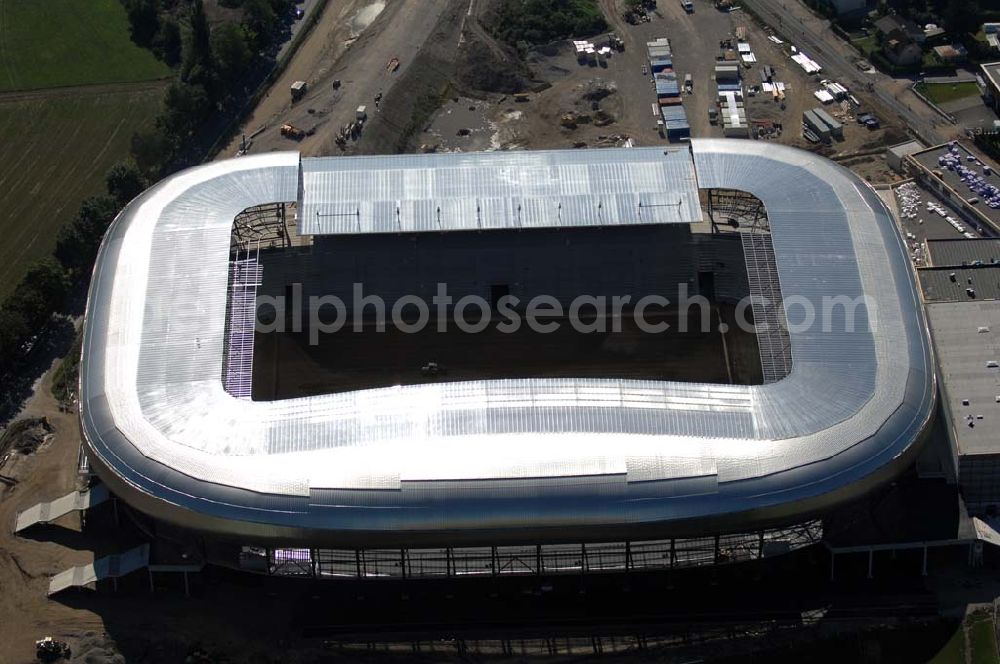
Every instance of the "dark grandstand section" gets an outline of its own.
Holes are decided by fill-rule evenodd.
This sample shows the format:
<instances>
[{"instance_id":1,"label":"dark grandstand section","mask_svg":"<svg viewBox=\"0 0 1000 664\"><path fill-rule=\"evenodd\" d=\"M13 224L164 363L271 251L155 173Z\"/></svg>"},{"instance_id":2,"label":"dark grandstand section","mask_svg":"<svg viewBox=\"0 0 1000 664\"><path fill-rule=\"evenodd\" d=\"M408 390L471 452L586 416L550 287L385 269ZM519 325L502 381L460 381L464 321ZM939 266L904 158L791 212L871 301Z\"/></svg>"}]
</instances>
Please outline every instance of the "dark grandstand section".
<instances>
[{"instance_id":1,"label":"dark grandstand section","mask_svg":"<svg viewBox=\"0 0 1000 664\"><path fill-rule=\"evenodd\" d=\"M443 381L563 377L644 379L758 385L762 380L756 336L736 322L736 303L749 292L741 242L734 234L692 234L688 226L658 225L603 229L562 229L407 235L317 237L313 246L261 251L264 299L283 299L284 312L262 303L260 320L270 322L281 315L279 330L257 331L254 347L253 399L272 400L395 385ZM434 300L441 283L454 303L471 294L485 303L491 321L480 332L457 326L453 304L439 310ZM399 330L390 323L393 302L412 295L428 304L431 320L419 332ZM543 318L555 324L555 331L537 331L524 321L529 300L548 295L563 308L562 314ZM344 326L336 332L315 333L310 321L333 322L337 312L328 304L317 308L316 299L333 295L345 304ZM364 295L382 298L389 323L379 332L373 303L358 309L354 286L361 283ZM670 306L651 305L642 311L644 321L658 326L654 333L636 321L635 303L650 294L668 299ZM583 304L573 320L568 316L572 301L580 295L604 299L606 316L595 316L594 304ZM463 320L473 326L483 319L480 307L467 306ZM416 321L418 311L411 306L400 309L408 325ZM511 311L522 323L513 330L498 325L511 320ZM500 299L517 298L505 312L499 309ZM613 303L619 297L629 298L616 310ZM445 312L441 330L437 312Z\"/></svg>"}]
</instances>

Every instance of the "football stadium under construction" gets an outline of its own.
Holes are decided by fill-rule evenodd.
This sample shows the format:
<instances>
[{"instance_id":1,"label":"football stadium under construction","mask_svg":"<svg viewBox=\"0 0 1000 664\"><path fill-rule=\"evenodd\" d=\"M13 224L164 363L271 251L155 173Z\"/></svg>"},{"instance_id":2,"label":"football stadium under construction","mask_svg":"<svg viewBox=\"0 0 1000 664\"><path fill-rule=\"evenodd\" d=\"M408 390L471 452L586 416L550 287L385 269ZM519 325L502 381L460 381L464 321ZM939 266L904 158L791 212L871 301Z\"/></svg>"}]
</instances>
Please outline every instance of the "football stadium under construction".
<instances>
[{"instance_id":1,"label":"football stadium under construction","mask_svg":"<svg viewBox=\"0 0 1000 664\"><path fill-rule=\"evenodd\" d=\"M825 512L861 496L913 465L937 406L933 360L913 272L890 212L867 183L827 159L791 148L734 140L694 139L685 147L308 158L287 151L218 162L174 174L133 200L108 230L89 290L81 370L80 415L87 461L105 486L140 517L196 539L207 561L258 572L322 578L425 577L654 569L759 559L819 542ZM377 306L355 297L358 285L388 303L432 301L445 283L452 298L442 317L454 322L461 298L476 296L488 304L475 315L487 320L507 299L509 315L523 316L529 299L546 295L550 309L571 307L575 297L627 298L614 332L479 331L382 329ZM655 315L671 327L657 335L637 330L635 302L653 294L672 301ZM709 327L682 330L679 291L708 304ZM334 312L355 323L351 329L314 335ZM741 312L758 324L755 332L737 329ZM401 306L408 323L420 316Z\"/></svg>"}]
</instances>

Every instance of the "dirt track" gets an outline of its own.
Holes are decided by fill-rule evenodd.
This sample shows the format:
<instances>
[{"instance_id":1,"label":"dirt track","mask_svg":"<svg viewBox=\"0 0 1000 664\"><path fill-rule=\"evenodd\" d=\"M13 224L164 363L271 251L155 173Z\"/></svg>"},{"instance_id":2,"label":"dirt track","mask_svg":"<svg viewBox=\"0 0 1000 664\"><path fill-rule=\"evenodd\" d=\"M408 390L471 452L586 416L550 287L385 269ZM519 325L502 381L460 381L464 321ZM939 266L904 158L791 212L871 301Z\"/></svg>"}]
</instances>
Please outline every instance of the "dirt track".
<instances>
[{"instance_id":1,"label":"dirt track","mask_svg":"<svg viewBox=\"0 0 1000 664\"><path fill-rule=\"evenodd\" d=\"M466 4L458 0L429 3L419 0L386 0L384 9L366 26L366 20L376 13L380 0L330 0L319 20L281 76L244 125L244 130L248 138L260 128L265 129L252 140L251 153L296 149L309 156L329 154L336 150L333 139L341 126L353 120L357 106L366 104L370 118L376 115L374 97L382 92L388 105L392 88L404 77L430 38L443 13L460 5L464 15ZM280 136L279 126L286 122L313 134L298 143ZM295 80L306 80L310 89L303 99L292 105L289 89ZM231 158L239 147L240 138L236 138L218 157ZM394 56L399 58L400 66L395 72L387 72L386 65ZM341 80L340 90L333 90L333 80Z\"/></svg>"}]
</instances>

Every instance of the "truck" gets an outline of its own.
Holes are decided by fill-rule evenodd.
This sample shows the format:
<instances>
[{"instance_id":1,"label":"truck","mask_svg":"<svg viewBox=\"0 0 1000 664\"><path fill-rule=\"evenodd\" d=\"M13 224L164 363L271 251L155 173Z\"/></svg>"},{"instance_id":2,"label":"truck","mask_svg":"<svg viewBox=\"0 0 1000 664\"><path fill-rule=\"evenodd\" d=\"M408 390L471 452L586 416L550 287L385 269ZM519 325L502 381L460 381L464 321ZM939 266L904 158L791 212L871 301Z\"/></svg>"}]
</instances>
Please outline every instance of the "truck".
<instances>
[{"instance_id":1,"label":"truck","mask_svg":"<svg viewBox=\"0 0 1000 664\"><path fill-rule=\"evenodd\" d=\"M529 97L528 93L521 92L519 93L514 93L513 98L515 102L529 102Z\"/></svg>"},{"instance_id":2,"label":"truck","mask_svg":"<svg viewBox=\"0 0 1000 664\"><path fill-rule=\"evenodd\" d=\"M306 136L306 132L288 123L281 125L280 132L282 136L293 140L300 141Z\"/></svg>"},{"instance_id":3,"label":"truck","mask_svg":"<svg viewBox=\"0 0 1000 664\"><path fill-rule=\"evenodd\" d=\"M694 5L692 0L680 0L682 8L689 14L694 13Z\"/></svg>"},{"instance_id":4,"label":"truck","mask_svg":"<svg viewBox=\"0 0 1000 664\"><path fill-rule=\"evenodd\" d=\"M691 94L693 90L693 82L692 75L689 73L685 74L684 83L684 88L687 93Z\"/></svg>"},{"instance_id":5,"label":"truck","mask_svg":"<svg viewBox=\"0 0 1000 664\"><path fill-rule=\"evenodd\" d=\"M367 108L365 105L357 106L356 113L356 122L364 122L367 118Z\"/></svg>"},{"instance_id":6,"label":"truck","mask_svg":"<svg viewBox=\"0 0 1000 664\"><path fill-rule=\"evenodd\" d=\"M307 82L299 80L292 83L290 88L291 97L293 102L300 100L305 94L307 90Z\"/></svg>"}]
</instances>

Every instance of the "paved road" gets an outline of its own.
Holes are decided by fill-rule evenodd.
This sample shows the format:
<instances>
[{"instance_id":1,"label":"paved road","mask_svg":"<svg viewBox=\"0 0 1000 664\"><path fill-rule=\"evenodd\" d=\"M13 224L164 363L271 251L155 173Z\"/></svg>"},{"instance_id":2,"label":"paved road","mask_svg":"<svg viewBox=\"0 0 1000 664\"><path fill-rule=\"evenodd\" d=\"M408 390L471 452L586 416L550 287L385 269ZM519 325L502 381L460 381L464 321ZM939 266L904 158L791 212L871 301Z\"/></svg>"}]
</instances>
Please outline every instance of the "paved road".
<instances>
[{"instance_id":1,"label":"paved road","mask_svg":"<svg viewBox=\"0 0 1000 664\"><path fill-rule=\"evenodd\" d=\"M778 33L786 38L823 66L825 73L845 84L854 91L861 91L861 96L873 97L883 106L894 114L913 133L929 145L941 144L945 139L935 127L936 122L928 119L915 111L910 104L897 98L893 91L897 80L880 73L871 75L861 72L853 63L861 57L854 55L845 55L842 49L850 49L828 27L819 33L786 5L794 0L744 0L746 4Z\"/></svg>"}]
</instances>

